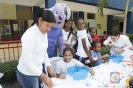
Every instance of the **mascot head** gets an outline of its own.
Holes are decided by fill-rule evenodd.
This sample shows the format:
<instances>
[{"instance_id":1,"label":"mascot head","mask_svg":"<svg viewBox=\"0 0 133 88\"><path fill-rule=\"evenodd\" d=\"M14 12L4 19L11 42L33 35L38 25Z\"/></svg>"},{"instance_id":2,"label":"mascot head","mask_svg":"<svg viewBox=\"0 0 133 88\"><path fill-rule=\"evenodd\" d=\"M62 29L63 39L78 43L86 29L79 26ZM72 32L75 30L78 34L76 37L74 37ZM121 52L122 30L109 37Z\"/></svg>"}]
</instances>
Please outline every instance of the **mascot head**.
<instances>
[{"instance_id":1,"label":"mascot head","mask_svg":"<svg viewBox=\"0 0 133 88\"><path fill-rule=\"evenodd\" d=\"M55 6L52 7L48 9L49 11L50 9L51 13L52 11L55 17L56 21L53 27L56 28L60 28L60 27L64 21L69 19L71 15L71 12L68 6L67 7L65 3L56 3Z\"/></svg>"}]
</instances>

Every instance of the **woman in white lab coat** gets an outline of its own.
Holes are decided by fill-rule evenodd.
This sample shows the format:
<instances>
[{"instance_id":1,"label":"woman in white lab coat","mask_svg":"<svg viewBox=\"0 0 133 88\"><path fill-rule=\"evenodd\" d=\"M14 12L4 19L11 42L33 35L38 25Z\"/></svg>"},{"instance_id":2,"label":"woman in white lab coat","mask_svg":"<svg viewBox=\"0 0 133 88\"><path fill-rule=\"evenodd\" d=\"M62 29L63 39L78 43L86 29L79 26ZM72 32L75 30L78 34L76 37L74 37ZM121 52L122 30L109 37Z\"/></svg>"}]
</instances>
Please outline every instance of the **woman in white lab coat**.
<instances>
[{"instance_id":1,"label":"woman in white lab coat","mask_svg":"<svg viewBox=\"0 0 133 88\"><path fill-rule=\"evenodd\" d=\"M103 42L105 46L111 46L111 48L110 53L113 54L120 54L127 50L129 50L129 47L133 46L132 45L129 39L126 35L121 35L119 31L115 30L113 30L110 32L110 36Z\"/></svg>"}]
</instances>

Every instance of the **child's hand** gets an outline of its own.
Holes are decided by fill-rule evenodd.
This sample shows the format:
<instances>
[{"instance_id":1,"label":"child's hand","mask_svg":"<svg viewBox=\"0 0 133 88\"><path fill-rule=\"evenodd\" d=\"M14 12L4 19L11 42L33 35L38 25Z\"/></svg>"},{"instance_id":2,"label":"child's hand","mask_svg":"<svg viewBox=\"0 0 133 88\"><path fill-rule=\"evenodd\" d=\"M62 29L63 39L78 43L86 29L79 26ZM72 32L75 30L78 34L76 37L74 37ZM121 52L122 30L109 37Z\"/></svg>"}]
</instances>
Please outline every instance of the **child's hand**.
<instances>
[{"instance_id":1,"label":"child's hand","mask_svg":"<svg viewBox=\"0 0 133 88\"><path fill-rule=\"evenodd\" d=\"M88 36L89 43L91 40Z\"/></svg>"},{"instance_id":2,"label":"child's hand","mask_svg":"<svg viewBox=\"0 0 133 88\"><path fill-rule=\"evenodd\" d=\"M72 40L76 40L77 39L76 36L72 36Z\"/></svg>"},{"instance_id":3,"label":"child's hand","mask_svg":"<svg viewBox=\"0 0 133 88\"><path fill-rule=\"evenodd\" d=\"M95 75L95 71L94 70L90 68L90 72L93 77Z\"/></svg>"},{"instance_id":4,"label":"child's hand","mask_svg":"<svg viewBox=\"0 0 133 88\"><path fill-rule=\"evenodd\" d=\"M60 74L58 78L61 79L65 79L66 78L65 75L61 74Z\"/></svg>"},{"instance_id":5,"label":"child's hand","mask_svg":"<svg viewBox=\"0 0 133 88\"><path fill-rule=\"evenodd\" d=\"M128 50L133 50L133 46L132 46L128 48L130 49Z\"/></svg>"},{"instance_id":6,"label":"child's hand","mask_svg":"<svg viewBox=\"0 0 133 88\"><path fill-rule=\"evenodd\" d=\"M106 54L102 57L106 58L110 55L108 54Z\"/></svg>"}]
</instances>

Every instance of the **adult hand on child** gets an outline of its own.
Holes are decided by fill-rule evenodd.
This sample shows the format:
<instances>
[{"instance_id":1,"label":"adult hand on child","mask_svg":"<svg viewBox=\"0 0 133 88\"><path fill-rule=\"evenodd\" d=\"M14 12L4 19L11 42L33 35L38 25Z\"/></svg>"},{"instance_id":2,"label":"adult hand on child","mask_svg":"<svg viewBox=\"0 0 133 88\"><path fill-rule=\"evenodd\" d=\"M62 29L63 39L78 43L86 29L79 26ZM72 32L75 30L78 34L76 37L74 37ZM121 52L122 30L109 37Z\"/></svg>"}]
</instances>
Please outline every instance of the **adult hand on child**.
<instances>
[{"instance_id":1,"label":"adult hand on child","mask_svg":"<svg viewBox=\"0 0 133 88\"><path fill-rule=\"evenodd\" d=\"M66 78L65 75L61 74L60 74L58 78L61 79L65 79Z\"/></svg>"}]
</instances>

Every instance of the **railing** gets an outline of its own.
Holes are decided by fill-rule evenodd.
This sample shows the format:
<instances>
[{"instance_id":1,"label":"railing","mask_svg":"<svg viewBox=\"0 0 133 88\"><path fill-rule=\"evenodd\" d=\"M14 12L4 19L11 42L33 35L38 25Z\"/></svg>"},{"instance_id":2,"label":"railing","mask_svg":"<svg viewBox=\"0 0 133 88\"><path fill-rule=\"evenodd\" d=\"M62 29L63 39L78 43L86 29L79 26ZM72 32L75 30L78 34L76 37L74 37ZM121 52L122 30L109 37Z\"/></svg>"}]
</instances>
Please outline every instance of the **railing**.
<instances>
[{"instance_id":1,"label":"railing","mask_svg":"<svg viewBox=\"0 0 133 88\"><path fill-rule=\"evenodd\" d=\"M3 62L5 62L11 60L18 60L20 58L21 52L21 47L23 47L19 44L21 44L21 40L16 40L14 41L1 41L0 44L0 63ZM109 37L107 36L99 36L100 40L100 41L103 47L103 42Z\"/></svg>"},{"instance_id":2,"label":"railing","mask_svg":"<svg viewBox=\"0 0 133 88\"><path fill-rule=\"evenodd\" d=\"M5 62L11 60L18 60L20 55L20 50L22 46L19 44L21 44L21 40L17 40L13 41L1 41L0 44L0 63L3 62Z\"/></svg>"}]
</instances>

